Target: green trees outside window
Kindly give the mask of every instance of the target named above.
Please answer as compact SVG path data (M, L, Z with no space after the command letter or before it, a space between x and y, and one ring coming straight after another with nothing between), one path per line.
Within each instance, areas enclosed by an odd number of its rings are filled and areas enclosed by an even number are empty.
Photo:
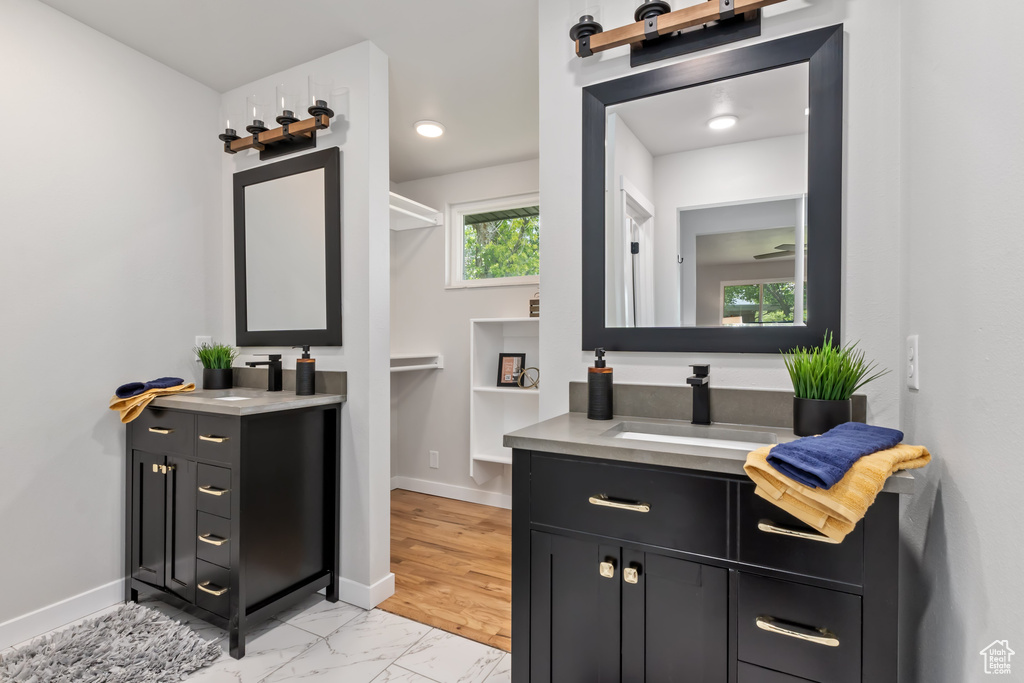
M535 206L504 212L464 216L463 241L463 280L476 280L509 277L534 276L539 274L539 232L540 226L539 207Z
M767 282L749 284L727 285L723 289L723 318L731 321L731 324L794 323L794 308L795 284L791 282ZM805 282L803 319L806 323L808 314L806 302L807 287Z

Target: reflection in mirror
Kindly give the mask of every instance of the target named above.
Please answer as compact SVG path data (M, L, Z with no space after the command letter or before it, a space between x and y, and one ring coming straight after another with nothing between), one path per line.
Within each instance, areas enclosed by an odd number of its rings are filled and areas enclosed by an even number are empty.
M808 65L802 63L610 106L606 110L605 327L726 327L802 325L808 321L806 267L809 238L806 221L808 97Z
M245 263L248 327L249 331L317 330L327 328L325 241L325 197L324 168L318 169L270 180L245 187Z

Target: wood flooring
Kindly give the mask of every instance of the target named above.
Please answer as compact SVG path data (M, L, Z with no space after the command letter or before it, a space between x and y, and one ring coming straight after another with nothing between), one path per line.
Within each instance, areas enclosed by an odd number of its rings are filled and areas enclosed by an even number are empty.
M510 652L511 648L511 511L503 509L396 489L391 492L391 570L396 576L396 593L378 607L384 610Z

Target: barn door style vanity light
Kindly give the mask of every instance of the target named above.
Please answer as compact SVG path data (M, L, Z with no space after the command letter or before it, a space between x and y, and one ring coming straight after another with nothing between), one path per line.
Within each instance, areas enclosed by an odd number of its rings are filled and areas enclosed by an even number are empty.
M250 149L260 151L260 159L264 160L316 147L316 131L328 128L335 113L331 99L335 93L332 82L316 80L311 76L308 80L308 102L302 103L311 118L299 119L295 112L301 113L300 99L295 90L284 84L278 85L275 92L275 100L271 113L276 114L275 122L280 126L271 130L265 123L268 109L263 101L255 94L246 98L245 112L240 118L227 116L224 132L217 137L224 143L224 152L231 154ZM250 135L244 138L239 136L236 129L240 124Z
M634 13L634 23L606 31L591 15L584 15L570 30L570 38L576 43L576 55L582 58L617 47L629 45L631 49L630 62L633 67L754 37L761 35L761 8L786 0L714 0L672 11L669 4L661 0L649 0L639 6Z

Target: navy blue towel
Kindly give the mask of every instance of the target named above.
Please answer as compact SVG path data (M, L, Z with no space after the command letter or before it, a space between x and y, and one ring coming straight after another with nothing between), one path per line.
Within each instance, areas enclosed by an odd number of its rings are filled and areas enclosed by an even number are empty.
M121 386L116 389L115 394L118 398L126 398L138 395L148 390L158 388L167 388L177 386L183 384L183 379L172 377L162 377L146 382L131 382Z
M803 438L773 447L766 461L775 469L795 481L811 487L828 489L841 480L860 457L891 448L899 444L904 436L901 431L854 422L850 422L840 425L819 436Z

